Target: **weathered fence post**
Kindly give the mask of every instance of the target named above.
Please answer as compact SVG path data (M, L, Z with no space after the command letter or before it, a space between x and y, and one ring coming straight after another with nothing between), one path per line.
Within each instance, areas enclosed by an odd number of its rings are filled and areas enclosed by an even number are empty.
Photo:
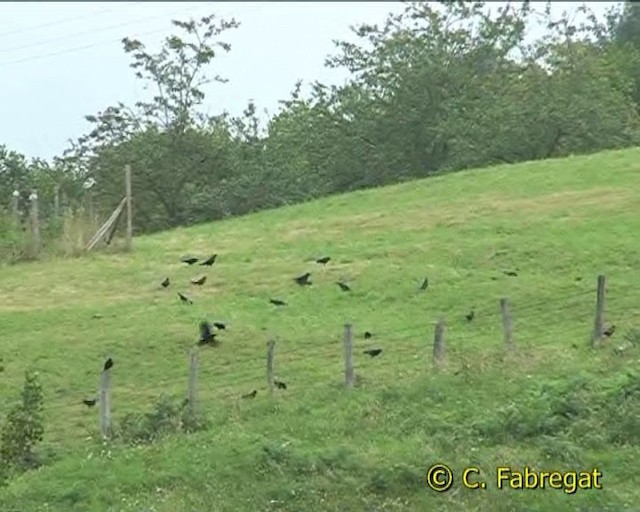
M12 194L12 221L14 228L18 229L19 225L19 215L18 211L19 205L19 198L20 194L18 190L14 190Z
M504 338L507 348L511 350L514 347L513 338L512 319L510 314L508 301L507 298L500 298L500 307L501 311L503 328L504 332Z
M355 373L353 363L353 349L352 324L345 324L344 329L344 346L345 368L345 382L347 389L351 389L354 387L355 379Z
M102 371L99 397L100 413L100 428L103 439L110 439L112 434L111 421L110 398L110 376L112 367Z
M433 353L433 358L434 368L437 369L442 362L444 358L445 350L445 325L444 321L441 317L437 322L435 328L434 334Z
M603 337L604 325L605 292L606 280L605 275L599 275L597 279L597 294L595 318L594 323L594 327L592 335L592 346L596 346Z
M96 219L94 207L94 202L93 193L91 188L87 188L85 192L85 202L87 210L87 215L90 228L94 232L96 228Z
M39 224L38 201L38 195L36 190L33 190L29 198L31 202L31 230L32 240L33 256L38 257L40 249L40 228Z
M274 362L275 340L269 340L267 344L267 353L266 357L267 365L267 381L268 383L270 396L273 396L275 387L274 382Z
M59 218L60 212L60 185L56 184L55 188L54 197L54 209L53 213L56 220Z
M131 167L128 163L125 167L125 176L126 198L127 223L126 232L126 250L129 251L132 249L132 198L131 175Z

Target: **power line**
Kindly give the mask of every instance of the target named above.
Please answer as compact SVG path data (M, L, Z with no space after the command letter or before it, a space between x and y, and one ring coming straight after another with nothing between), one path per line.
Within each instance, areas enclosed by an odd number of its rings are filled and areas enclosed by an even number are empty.
M0 32L0 37L30 32L34 30L68 23L68 22L80 20L95 16L98 14L114 11L115 7L110 7L79 16L75 16L70 18L65 18L61 20L57 20L38 25L34 25L20 29ZM130 2L137 4L142 2Z
M101 46L121 42L122 38L118 38L82 46L74 47L60 51L43 54L11 61L0 62L0 67L40 60L51 57L73 53ZM166 26L165 28L139 33L135 37L145 36L167 31ZM186 13L192 11L189 10L184 12Z
M4 53L17 50L39 46L55 42L71 39L78 36L90 34L96 34L107 31L120 28L125 26L134 25L138 23L163 18L172 17L185 11L183 10L174 11L174 12L151 17L146 17L112 25L98 29L91 30L80 32L46 40L23 45L0 49L0 53Z

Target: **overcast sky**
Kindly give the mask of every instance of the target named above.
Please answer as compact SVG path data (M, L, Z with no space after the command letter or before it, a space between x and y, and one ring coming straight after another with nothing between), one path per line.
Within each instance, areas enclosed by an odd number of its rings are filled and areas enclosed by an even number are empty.
M252 98L260 109L277 110L279 100L288 98L297 79L335 83L346 79L343 72L323 68L325 56L334 52L333 39L351 39L349 25L382 22L388 13L400 11L404 6L399 2L106 2L0 2L0 143L31 157L50 158L61 153L69 139L84 134L89 125L83 118L119 101L130 104L145 97L141 82L135 80L120 41L124 36L140 38L150 50L158 50L161 39L172 32L170 21L214 13L226 19L233 17L242 24L240 28L229 30L223 39L232 44L232 52L214 60L212 71L229 79L228 84L211 84L206 90L205 108L212 114L225 110L238 115ZM553 3L553 12L574 11L579 4L570 2ZM593 2L589 7L600 16L614 2Z

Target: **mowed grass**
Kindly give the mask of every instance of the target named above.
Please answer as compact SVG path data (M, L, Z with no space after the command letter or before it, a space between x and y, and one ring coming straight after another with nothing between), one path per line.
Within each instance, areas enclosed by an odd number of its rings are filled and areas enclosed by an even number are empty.
M95 254L82 258L0 267L0 356L4 361L0 392L0 416L17 399L26 368L37 369L46 388L46 445L60 460L45 468L15 480L0 496L7 510L121 511L262 510L632 510L640 495L637 485L640 398L638 349L634 347L617 356L613 351L640 322L638 287L640 260L640 149L464 172L349 194L225 221L136 238L131 254ZM226 322L219 347L200 350L199 403L214 423L210 430L141 448L112 447L108 453L96 449L97 409L88 409L79 402L95 393L104 358L113 356L112 411L116 424L128 412L149 410L160 393L185 396L189 352L198 338L198 322L204 318ZM494 474L496 464L550 469L603 470L603 490L582 490L571 496L560 490L496 490ZM447 462L457 471L468 465L478 465L488 480L486 491L455 488L438 496L424 486L424 470L435 461ZM587 347L594 315L596 276L607 275L607 323L616 323L617 333L598 351ZM343 324L354 324L357 390L343 391ZM276 339L276 374L289 385L272 400L267 397L265 371L266 341ZM441 317L446 321L447 362L437 374L430 364L434 322ZM508 296L514 319L515 354L504 353L499 298ZM214 267L189 267L179 261L185 253L205 257L219 253ZM297 287L292 277L311 271L312 287ZM379 358L364 357L362 349L376 346L385 350ZM190 279L204 273L208 279L203 287L191 286ZM257 388L257 399L239 402L238 396ZM179 304L178 290L195 300L192 306ZM312 261L326 254L333 258L324 268ZM288 307L272 307L268 298L285 299ZM349 282L352 293L342 293L335 281ZM416 288L427 275L430 287L421 294ZM475 307L476 318L469 324L463 316ZM173 281L167 290L158 285L166 275ZM502 274L517 267L518 278ZM370 341L362 338L365 329L374 333Z

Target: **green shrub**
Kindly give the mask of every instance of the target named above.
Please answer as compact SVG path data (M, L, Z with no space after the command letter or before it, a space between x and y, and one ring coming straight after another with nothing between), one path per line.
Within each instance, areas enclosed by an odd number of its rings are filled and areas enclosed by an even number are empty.
M35 449L36 445L42 440L44 432L43 409L43 394L37 373L27 371L25 375L25 381L21 395L22 401L11 409L5 419L0 436L0 465L3 469L4 474L0 475L0 481L6 481L12 471L19 472L34 468L40 465Z

